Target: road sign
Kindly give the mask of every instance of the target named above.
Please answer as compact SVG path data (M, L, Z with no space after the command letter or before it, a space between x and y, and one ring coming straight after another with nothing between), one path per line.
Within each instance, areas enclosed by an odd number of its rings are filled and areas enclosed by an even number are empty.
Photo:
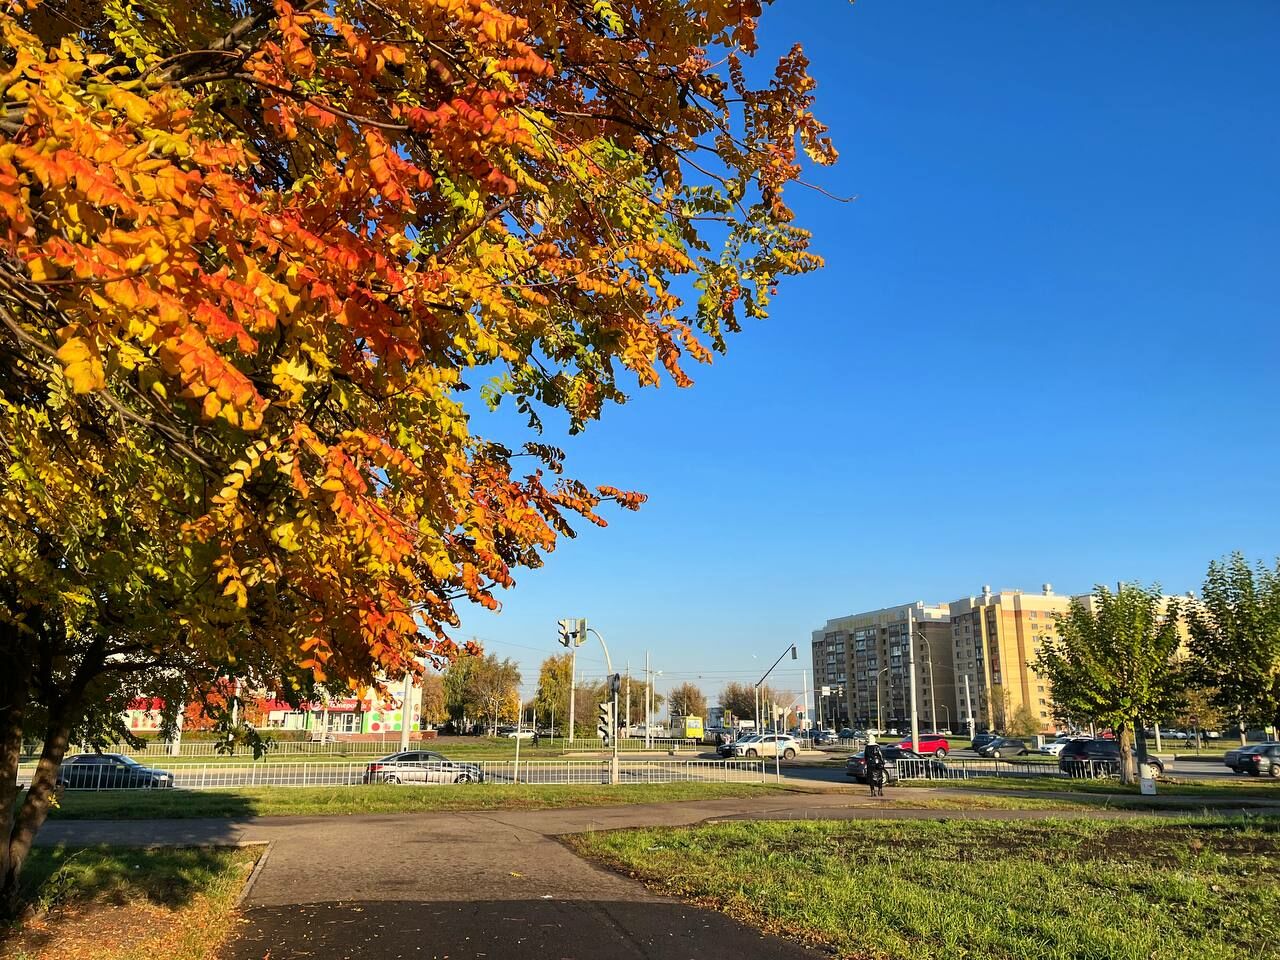
M610 743L615 730L614 706L613 702L605 702L598 705L598 713L597 734L606 745Z

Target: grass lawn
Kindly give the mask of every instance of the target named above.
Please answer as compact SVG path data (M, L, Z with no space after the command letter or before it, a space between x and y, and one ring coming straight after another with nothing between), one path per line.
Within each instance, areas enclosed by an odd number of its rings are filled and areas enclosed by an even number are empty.
M13 960L148 960L201 960L211 955L229 933L234 922L234 903L262 848L200 848L138 849L94 847L90 848L35 848L22 875L30 898L39 907L35 916L13 929L0 929L0 955Z
M664 784L582 785L508 785L430 786L382 785L323 787L254 787L192 791L175 790L70 791L64 795L61 806L52 812L51 819L127 819L328 815L505 809L536 809L627 804L759 796L788 788L767 784L677 782Z
M661 893L688 898L768 930L818 944L843 957L885 960L1011 960L1087 958L1091 960L1232 960L1275 955L1270 922L1280 909L1280 821L1172 820L1077 821L1065 819L1030 823L839 821L726 823L690 828L599 832L570 838L578 852L640 877Z
M962 780L933 781L923 780L903 781L902 787L937 787L982 790L1044 791L1116 796L1140 796L1139 785L1126 786L1114 779L1093 780L1064 777L991 777ZM1203 796L1221 800L1236 797L1247 799L1280 801L1280 779L1242 777L1231 779L1191 780L1172 782L1159 781L1157 785L1157 795L1174 796Z

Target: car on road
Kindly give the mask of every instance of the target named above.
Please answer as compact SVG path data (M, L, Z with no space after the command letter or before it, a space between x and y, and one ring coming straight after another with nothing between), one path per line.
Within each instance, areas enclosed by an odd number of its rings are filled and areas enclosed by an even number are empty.
M1255 776L1265 775L1274 778L1280 778L1280 744L1263 744L1247 752L1241 759L1241 767L1244 773Z
M1024 755L1030 752L1027 742L1019 738L995 737L976 749L976 751L980 757L998 759L1007 757Z
M855 739L857 735L857 731L847 727L841 729L838 733L838 738L843 740L850 739Z
M89 789L170 788L174 786L173 773L147 767L129 756L111 753L107 754L80 754L65 760L62 765L56 781L58 787L74 789Z
M1063 750L1069 743L1078 738L1071 736L1062 736L1046 743L1043 748L1043 752L1055 757L1060 756Z
M810 738L815 746L829 746L838 744L838 738L834 732L826 730L814 730L810 732Z
M928 776L945 775L946 767L940 760L924 756L909 749L899 746L882 746L882 750L886 763L886 783L894 783L899 779L898 762L904 760L920 761L927 764L924 768ZM867 769L864 748L846 760L846 775L852 777L859 783L867 783Z
M949 741L944 737L939 735L921 734L918 739L918 753L923 754L931 754L936 757L943 758L949 754L950 750ZM914 749L910 738L906 738L897 745L905 749Z
M1265 751L1275 747L1280 747L1280 743L1274 742L1267 742L1245 746L1228 751L1224 754L1224 764L1235 772L1240 774L1255 773L1259 768L1259 762L1253 758L1260 751Z
M735 745L758 737L758 734L745 734L735 739L730 732L725 741L717 746L717 754L725 759L734 756L734 749Z
M1120 769L1120 758L1119 743L1112 739L1095 739L1081 738L1072 741L1065 746L1059 755L1059 770L1067 775L1076 777L1087 776L1117 776ZM1148 755L1147 762L1155 767L1157 774L1164 775L1164 765L1158 758Z
M453 761L436 752L415 750L395 753L369 763L361 781L366 784L431 784L484 782L485 778L484 771L478 764Z
M786 759L792 759L799 753L800 745L798 741L786 734L763 734L741 740L733 745L733 756L747 758L780 756Z
M998 738L998 734L987 732L974 733L971 743L971 749L976 752L983 746Z
M522 729L511 726L504 727L499 727L497 733L499 737L511 739L532 739L535 732L531 729Z

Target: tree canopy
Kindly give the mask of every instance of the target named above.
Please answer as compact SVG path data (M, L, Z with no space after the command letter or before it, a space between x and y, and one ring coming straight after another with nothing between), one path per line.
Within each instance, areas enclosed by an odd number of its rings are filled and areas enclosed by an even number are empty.
M1162 597L1158 588L1122 583L1114 593L1100 585L1089 598L1072 597L1067 613L1057 616L1057 633L1045 638L1033 668L1051 681L1055 714L1060 720L1077 724L1090 723L1112 728L1119 742L1124 782L1132 782L1134 773L1132 745L1135 727L1169 713L1179 698L1180 675L1172 663L1181 643L1178 603Z
M783 197L803 158L827 164L836 156L812 110L814 84L798 47L754 83L758 0L180 0L0 1L0 432L0 657L20 667L0 677L0 826L11 827L21 729L37 726L46 750L0 860L6 898L47 804L73 725L127 691L150 692L172 679L240 676L300 701L318 681L357 688L455 657L456 600L489 606L581 519L602 525L601 502L636 508L641 496L565 475L562 452L537 436L549 410L577 432L634 385L689 384L685 363L708 361L745 319L764 317L780 277L820 266ZM477 411L510 405L530 428L517 442L487 436Z
M1242 734L1247 725L1280 726L1280 561L1273 570L1261 563L1251 566L1241 553L1233 553L1224 560L1210 563L1199 603L1189 606L1189 624L1195 677L1206 690L1208 701L1226 717L1236 721Z
M694 716L706 718L707 699L699 687L691 682L683 682L670 689L667 695L671 716Z

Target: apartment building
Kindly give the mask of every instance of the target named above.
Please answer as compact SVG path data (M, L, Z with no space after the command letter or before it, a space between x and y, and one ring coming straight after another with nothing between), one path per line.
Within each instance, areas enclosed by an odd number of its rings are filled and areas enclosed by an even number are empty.
M832 619L812 634L815 716L824 717L827 725L906 729L910 722L910 652L915 646L917 708L923 730L946 727L958 716L949 606L919 601ZM832 692L827 698L821 694L825 686Z
M1067 612L1071 598L1053 593L1052 584L1045 584L1039 594L1015 590L993 591L985 585L980 595L958 599L949 603L953 652L961 698L961 724L971 715L977 728L1006 730L1016 718L1028 714L1043 733L1055 730L1049 681L1032 667L1046 638L1056 635L1056 617Z

